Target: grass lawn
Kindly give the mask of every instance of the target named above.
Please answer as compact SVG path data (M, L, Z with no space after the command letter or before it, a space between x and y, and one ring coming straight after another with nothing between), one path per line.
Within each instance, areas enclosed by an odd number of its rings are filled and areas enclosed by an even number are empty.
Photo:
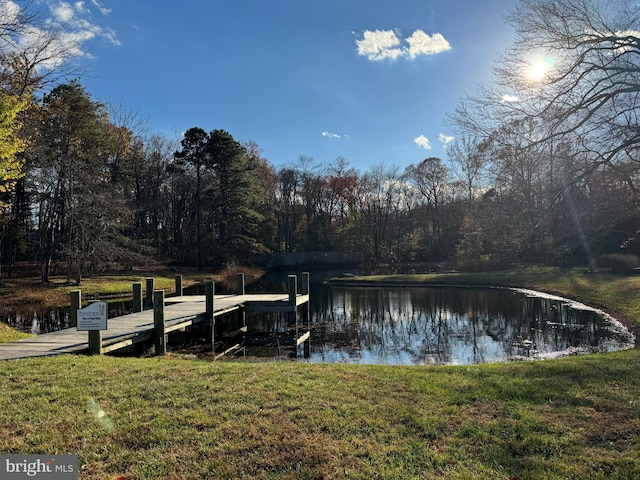
M392 479L631 479L640 478L640 349L623 352L573 357L548 361L456 367L414 367L280 363L211 362L173 357L133 359L126 358L69 356L0 362L0 452L9 454L44 453L79 454L82 479L159 479L238 478L281 479L385 478ZM629 321L640 320L636 277L612 276L604 277L542 269L519 270L488 275L449 277L446 283L486 284L507 281L513 286L536 287L569 296L627 316ZM382 281L442 283L444 278L421 277L376 279Z
M11 342L24 338L31 336L30 334L21 332L11 328L3 323L0 322L0 343L4 343Z
M58 358L4 362L0 367L0 451L8 453L79 453L82 479L109 479L286 478L290 479L349 478L448 478L469 479L582 478L587 479L640 478L640 355L634 350L621 353L578 357L543 362L465 367L401 367L272 363L218 363L170 358L135 359L63 356Z

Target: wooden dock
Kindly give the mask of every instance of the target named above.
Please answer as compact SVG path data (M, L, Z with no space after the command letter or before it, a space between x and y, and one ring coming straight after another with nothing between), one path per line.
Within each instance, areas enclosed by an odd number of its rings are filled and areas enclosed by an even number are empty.
M235 312L286 312L297 317L298 308L309 304L308 275L303 278L307 282L302 294L297 292L297 277L289 276L288 293L278 294L245 294L242 280L240 293L234 294L214 295L213 281L206 284L207 295L179 296L164 298L164 291L153 291L153 309L137 311L133 313L109 319L107 330L95 332L79 331L74 327L35 336L15 342L0 344L0 360L5 360L31 357L89 353L98 354L114 352L142 342L155 342L157 355L166 353L167 334L198 324L210 325L212 351L215 349L215 332L216 318ZM309 339L308 330L296 338L297 345ZM141 291L134 283L134 311L136 307L136 291L139 296ZM72 297L72 310L74 302Z

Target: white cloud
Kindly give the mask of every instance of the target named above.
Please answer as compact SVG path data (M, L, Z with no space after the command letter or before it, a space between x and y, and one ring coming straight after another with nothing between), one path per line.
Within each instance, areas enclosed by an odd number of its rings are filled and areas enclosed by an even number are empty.
M395 32L391 30L385 31L378 30L374 31L365 31L363 40L356 40L359 55L364 56L371 60L378 61L387 58L396 58L404 53L398 48L400 41Z
M511 102L516 102L518 101L518 97L513 95L505 94L501 97L500 103Z
M440 142L446 145L454 140L456 138L453 136L448 136L440 132L439 137Z
M96 6L100 11L103 15L108 15L110 12L111 14L112 9L106 8L97 0L91 0L94 6Z
M640 31L634 30L620 30L613 32L599 32L595 30L588 30L585 36L588 41L607 41L611 43L614 48L609 54L611 56L624 54L630 52L636 53L637 49L637 44L640 39Z
M447 40L439 33L430 36L421 30L417 30L408 38L405 41L408 46L402 44L399 31L389 30L380 30L370 31L365 31L361 40L356 40L358 54L364 56L373 61L380 61L388 58L395 59L402 57L406 57L413 59L421 55L431 55L443 52L452 49Z
M75 13L74 8L69 3L65 2L61 2L58 6L52 6L51 9L52 13L57 21L65 23L70 21L73 17Z
M85 43L93 39L100 38L114 45L120 45L117 34L113 29L96 24L91 21L91 13L86 7L86 3L80 0L72 3L65 1L50 4L51 17L44 20L43 28L26 25L16 36L2 38L2 49L6 51L20 52L30 58L40 72L55 69L73 58L86 57L92 57L85 50ZM22 10L20 6L11 0L0 0L0 17L5 24L19 20ZM106 14L109 10L101 6L96 0L91 2L99 8L101 12Z
M117 46L121 45L121 43L117 37L117 32L114 30L110 28L106 28L106 29L102 31L102 37L109 41L113 45Z
M57 35L48 42L44 48L42 47L43 34L42 30L35 28L29 28L24 31L15 47L16 49L24 51L37 64L37 68L41 71L52 70L60 66L71 58L88 57L81 47L83 43L95 37L94 33L90 31L64 32Z
M341 138L347 135L341 135L334 133L326 131L323 131L322 134L323 137L334 139L338 139Z
M74 9L81 14L89 13L88 12L88 11L85 7L85 2L83 1L76 1L78 2L74 3Z
M443 52L451 49L451 47L447 40L439 33L435 33L432 37L421 30L417 30L406 40L409 45L408 54L411 59L412 59L420 55L431 55Z
M424 135L420 135L413 140L416 145L426 150L431 150L431 145L429 140Z
M21 11L21 7L14 2L10 0L6 0L4 1L0 1L0 13L3 19L3 23L8 24L13 24L17 22Z

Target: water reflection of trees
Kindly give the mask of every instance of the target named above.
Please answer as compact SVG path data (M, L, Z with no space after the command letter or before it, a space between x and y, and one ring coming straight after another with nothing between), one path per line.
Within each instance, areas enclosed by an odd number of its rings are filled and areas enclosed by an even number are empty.
M7 309L1 312L2 321L12 327L20 331L35 334L42 334L57 331L69 327L69 307L66 306L51 308L38 308L30 309L27 307L22 307L19 311ZM108 302L108 314L109 318L131 313L133 304L132 300L119 300Z
M558 300L531 296L510 290L449 288L328 288L317 291L312 303L314 331L311 355L319 361L337 361L370 363L437 364L468 364L534 356L546 353L566 350L572 347L588 347L597 345L603 337L603 318L590 311L577 310Z

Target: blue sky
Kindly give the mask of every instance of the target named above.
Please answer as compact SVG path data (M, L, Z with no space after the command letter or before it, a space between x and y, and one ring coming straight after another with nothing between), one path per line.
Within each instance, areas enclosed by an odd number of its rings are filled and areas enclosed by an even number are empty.
M211 0L92 0L63 2L51 0L46 3L53 21L64 22L65 28L75 32L87 75L80 80L96 100L118 104L149 118L150 130L173 138L191 127L228 130L238 141L253 140L262 148L264 157L277 166L294 165L302 154L323 165L340 157L346 158L351 166L363 171L382 163L403 168L433 155L446 160L445 140L451 136L451 128L444 124L446 114L453 111L465 93L473 93L478 83L490 81L490 69L496 57L512 40L512 31L502 18L517 0Z

